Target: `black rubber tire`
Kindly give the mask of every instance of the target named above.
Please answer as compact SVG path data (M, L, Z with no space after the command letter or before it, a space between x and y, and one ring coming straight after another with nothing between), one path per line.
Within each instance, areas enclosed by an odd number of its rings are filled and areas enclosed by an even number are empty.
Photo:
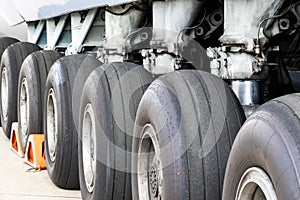
M5 111L3 107L3 103L4 99L2 95L3 90L2 81L0 81L0 88L1 104L0 102L1 121L2 127L4 132L7 137L10 137L11 131L11 123L18 121L17 114L17 106L18 84L19 72L22 64L26 57L30 54L40 49L40 47L35 44L24 42L17 42L7 47L2 56L0 71L1 80L3 80L3 72L6 68L7 80L7 95L8 93L7 102L7 113L4 113Z
M224 183L223 196L223 200L229 200L234 199L237 192L238 185L243 174L251 167L258 167L264 171L269 177L272 183L279 200L295 200L300 198L300 161L300 109L299 104L300 98L300 94L292 94L272 100L263 105L253 114L247 120L239 132L233 145L228 161Z
M151 74L141 67L132 63L113 63L104 65L100 68L97 68L90 76L86 82L83 92L80 109L79 154L79 160L80 182L82 198L86 200L94 200L98 199L117 200L121 199L128 200L132 199L131 186L131 146L134 123L137 108L140 100L144 92L153 80ZM83 134L83 121L88 104L93 111L92 118L96 120L92 123L95 131L95 137L94 146L96 146L95 155L96 160L93 187L89 192L85 179L85 172L83 168L83 146L82 142Z
M0 40L0 58L1 58L4 51L7 47L14 43L16 43L20 41L14 38L8 37L1 37Z
M55 51L45 51L41 50L33 53L28 56L24 61L21 67L19 75L18 88L18 118L19 128L20 132L21 144L25 151L28 138L30 134L39 134L43 133L43 103L45 90L45 86L48 73L53 63L63 55ZM26 112L27 117L21 115L21 107L20 105L22 102L28 105ZM24 87L25 83L27 85L27 93L21 97L21 92L26 91ZM26 117L27 123L25 120Z
M221 199L223 181L227 160L232 144L237 133L246 118L237 99L227 84L226 84L219 78L205 72L191 70L187 71L183 70L164 75L154 81L145 93L139 106L135 124L133 146L132 171L137 173L133 173L132 179L133 193L133 199L143 199L139 193L138 178L138 165L140 157L139 150L141 147L143 135L143 128L150 123L156 132L155 136L158 142L157 149L160 149L161 166L158 174L163 179L161 189L161 194L159 199L170 199L174 200L189 199L214 200ZM144 195L145 199L150 199L151 193L147 191L141 191L149 194Z
M81 94L85 81L92 71L102 64L102 63L92 56L84 55L72 55L58 59L52 66L47 77L46 84L44 102L44 123L45 145L47 170L51 180L58 187L66 189L79 189L78 160L78 135L76 127L76 121L78 121L78 115L77 115L79 108ZM53 159L50 155L51 149L49 149L49 137L55 134L47 131L51 129L48 125L47 117L51 118L51 116L47 114L49 107L49 102L56 102L54 101L48 101L48 97L52 90L53 91L53 95L56 100L57 116L53 120L54 127L53 132L57 131L56 140L57 144L53 150ZM79 99L78 101L74 101L74 99Z
M8 37L1 37L0 40L0 61L1 59L1 58L5 49L10 45L14 43L18 42L20 41L14 38ZM0 127L1 125L1 119L0 121Z

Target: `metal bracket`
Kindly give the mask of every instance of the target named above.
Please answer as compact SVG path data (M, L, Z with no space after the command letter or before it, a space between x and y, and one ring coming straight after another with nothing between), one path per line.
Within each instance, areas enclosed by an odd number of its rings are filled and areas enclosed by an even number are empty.
M89 30L93 23L95 17L97 13L97 9L93 9L89 10L85 18L82 21L82 18L79 12L72 13L71 16L72 36L72 42L68 47L66 54L76 54L80 52L81 50L82 45L89 31Z
M56 26L55 21L53 18L46 21L47 33L47 44L44 48L44 49L49 50L55 50L56 45L59 39L67 21L67 19L68 15L63 15L65 16L60 17L60 19Z
M28 24L28 41L32 43L37 44L39 39L41 35L45 25L45 21L43 20L39 21L39 22L37 26L35 26L35 22L31 23Z

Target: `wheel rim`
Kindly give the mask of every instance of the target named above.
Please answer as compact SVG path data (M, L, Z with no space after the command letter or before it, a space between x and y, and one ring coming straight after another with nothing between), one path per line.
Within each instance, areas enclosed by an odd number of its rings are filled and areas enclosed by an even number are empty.
M21 133L23 136L23 138L27 138L28 136L28 124L27 124L29 120L29 103L28 86L26 78L23 78L22 80L20 92L20 112L20 119L21 129Z
M87 188L87 190L91 193L93 192L95 184L96 164L96 147L95 143L96 139L95 122L94 113L91 104L87 104L85 108L82 131L82 152L83 164L84 178Z
M55 94L53 89L51 88L49 91L47 101L47 118L46 116L47 124L47 139L49 156L51 160L51 161L55 161L56 155L57 139L58 135L57 126L56 127L57 121L57 107Z
M148 123L143 129L141 142L140 143L138 153L138 159L137 163L138 167L138 185L139 197L141 200L152 199L162 199L163 195L163 186L162 188L163 181L162 166L161 161L160 150L156 132L153 126Z
M273 185L272 182L268 176L264 171L259 168L255 167L248 169L243 175L240 181L236 195L236 200L241 200L239 199L246 200L276 200L278 199Z
M2 70L1 87L1 99L2 107L3 117L4 121L7 121L8 111L8 85L7 74L6 67L3 67Z

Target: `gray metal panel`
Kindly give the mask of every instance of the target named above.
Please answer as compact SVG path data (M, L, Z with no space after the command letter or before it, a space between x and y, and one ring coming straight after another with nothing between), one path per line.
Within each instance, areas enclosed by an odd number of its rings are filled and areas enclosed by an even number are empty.
M22 17L26 21L33 21L51 18L76 11L84 10L97 7L109 6L113 6L122 4L137 1L135 0L24 0L0 0L2 6L2 2L11 2L15 7L17 11ZM10 21L15 21L12 16L8 16ZM3 9L0 9L0 12L3 12Z
M9 25L15 25L20 23L24 21L24 19L20 16L15 7L12 3L11 1L7 0L0 0L0 13L1 15Z
M18 25L12 27L7 23L5 19L3 19L0 15L0 37L4 37L6 36L13 37L20 40L21 41L27 41L27 33L26 28L27 30L27 25L24 23L22 23Z

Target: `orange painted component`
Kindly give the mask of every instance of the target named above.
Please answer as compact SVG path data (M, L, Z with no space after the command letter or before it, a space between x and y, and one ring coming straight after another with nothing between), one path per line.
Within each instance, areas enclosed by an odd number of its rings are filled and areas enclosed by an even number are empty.
M15 123L12 123L11 133L10 140L10 146L11 150L21 157L23 158L24 156L24 150L21 144L20 133L18 127L18 122L13 122Z
M29 136L25 154L25 162L34 168L38 170L46 169L46 163L44 147L44 134L30 134Z

